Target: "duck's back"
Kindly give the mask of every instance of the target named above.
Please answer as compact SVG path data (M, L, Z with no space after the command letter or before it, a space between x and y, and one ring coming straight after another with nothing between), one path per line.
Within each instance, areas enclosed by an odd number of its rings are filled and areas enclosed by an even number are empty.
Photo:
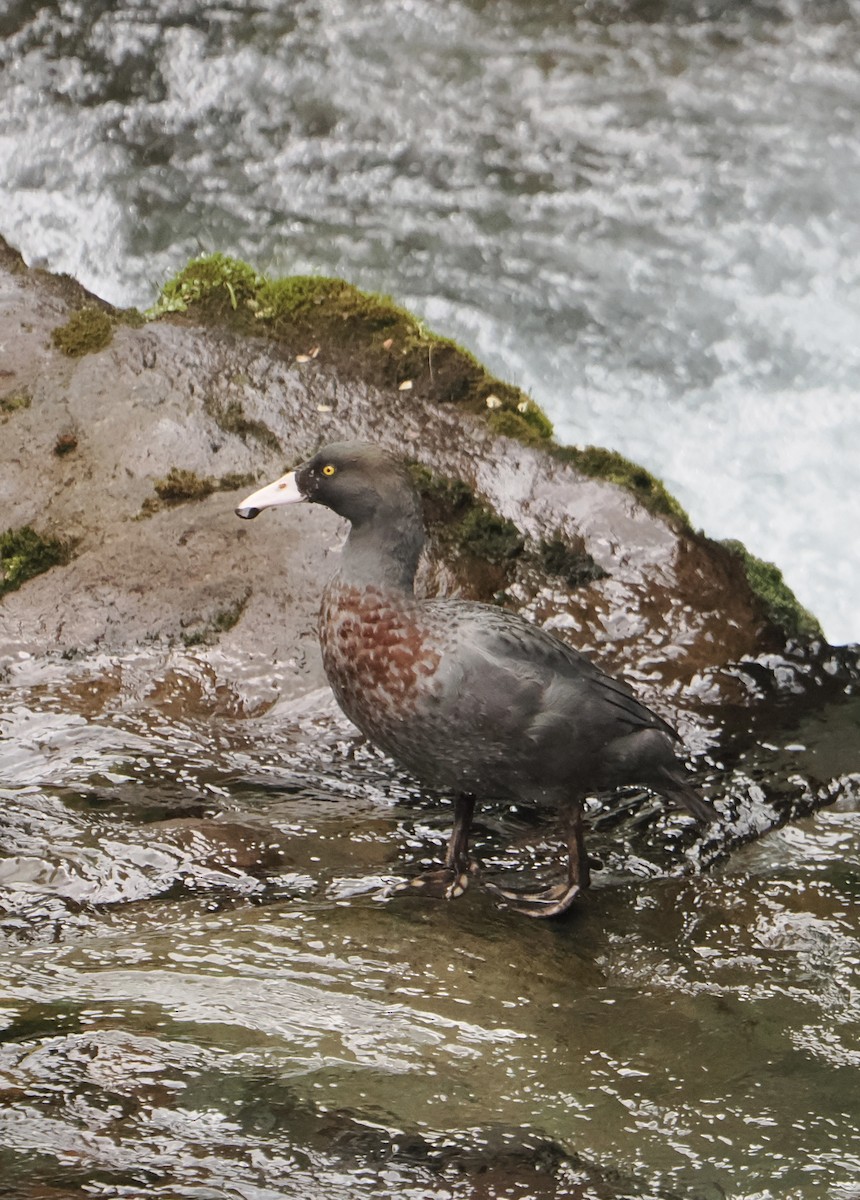
M574 791L592 790L622 782L649 782L644 764L641 777L615 779L619 748L634 744L632 736L650 730L671 758L668 738L674 736L670 727L636 699L627 686L610 677L576 651L516 615L494 607L458 600L418 600L404 593L349 586L335 578L325 595L321 617L321 643L326 673L343 710L366 735L430 787L559 804Z

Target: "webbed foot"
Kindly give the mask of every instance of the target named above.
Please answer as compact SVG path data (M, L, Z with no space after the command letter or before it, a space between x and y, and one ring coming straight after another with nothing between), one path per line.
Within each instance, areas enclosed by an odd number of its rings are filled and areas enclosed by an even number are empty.
M580 804L573 804L568 812L566 836L568 854L567 875L565 881L532 891L507 890L494 885L490 885L494 891L501 895L513 911L532 918L545 918L559 916L567 912L576 900L590 885L590 864L585 848Z
M390 893L395 895L418 894L449 900L459 898L467 889L471 880L479 871L479 864L474 860L470 859L456 864L429 870L410 880L394 886Z
M420 894L449 900L457 898L467 890L471 877L479 873L479 864L468 854L468 840L475 802L474 796L468 793L460 793L454 800L454 822L444 865L426 872L405 883L393 886L390 894Z
M584 889L579 882L566 881L533 891L521 891L504 889L492 884L488 885L492 890L503 897L508 902L507 907L520 914L534 918L545 918L559 916L567 912Z

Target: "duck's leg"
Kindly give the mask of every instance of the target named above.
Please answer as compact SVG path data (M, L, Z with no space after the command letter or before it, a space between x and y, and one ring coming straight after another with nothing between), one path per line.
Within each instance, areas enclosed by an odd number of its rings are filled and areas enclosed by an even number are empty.
M568 853L567 874L566 881L533 892L505 890L500 888L493 888L511 902L510 906L515 911L534 918L543 918L557 916L567 912L578 896L590 886L590 870L585 845L581 806L578 802L569 809L565 825L565 833Z
M451 899L459 897L467 889L471 876L478 872L478 864L469 857L468 848L469 837L476 797L468 792L456 795L454 803L454 815L452 832L449 839L444 866L421 874L412 880L395 888L396 892L418 891L422 894Z

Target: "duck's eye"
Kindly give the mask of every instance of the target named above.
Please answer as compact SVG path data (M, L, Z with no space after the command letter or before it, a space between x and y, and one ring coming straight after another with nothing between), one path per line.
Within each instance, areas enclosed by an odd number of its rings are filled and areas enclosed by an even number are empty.
M336 467L332 464L328 463L322 467L322 472L325 476L332 477L336 472Z

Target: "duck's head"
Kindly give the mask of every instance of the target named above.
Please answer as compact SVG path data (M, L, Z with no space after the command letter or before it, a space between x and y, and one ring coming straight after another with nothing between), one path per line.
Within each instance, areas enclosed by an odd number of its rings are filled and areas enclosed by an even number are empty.
M408 473L400 462L376 445L357 442L340 442L325 446L306 462L245 498L235 511L242 519L254 519L263 509L305 501L325 505L357 527L378 516L405 516L418 514L417 498Z

